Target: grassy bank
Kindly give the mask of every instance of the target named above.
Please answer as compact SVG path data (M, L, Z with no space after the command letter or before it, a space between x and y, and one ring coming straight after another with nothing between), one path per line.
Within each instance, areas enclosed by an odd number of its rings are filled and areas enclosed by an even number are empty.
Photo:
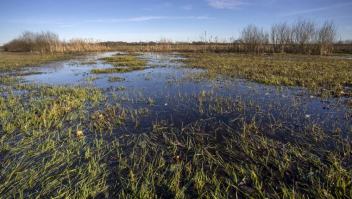
M265 84L277 85L309 87L317 91L324 89L332 91L334 95L352 95L351 90L346 88L352 85L352 60L348 60L332 59L327 57L315 56L257 56L252 56L237 54L226 53L222 54L210 53L194 53L185 55L190 59L183 60L179 60L187 64L186 67L207 69L209 71L208 75L222 74L228 76L232 76L249 79L249 80Z
M9 53L5 52L7 53L0 54L0 72L16 70L20 70L22 68L20 67L33 66L38 66L44 63L50 62L53 61L69 59L70 55L61 53L49 54L44 54L24 53Z
M97 69L92 69L91 72L95 74L106 73L121 73L130 72L138 70L142 70L146 68L143 66L138 66L136 67L117 67L113 68Z
M114 55L116 56L109 57L105 57L99 58L99 60L104 61L109 64L110 64L116 67L115 68L95 69L94 68L91 72L96 74L103 73L121 73L130 72L138 70L144 70L147 63L147 61L145 60L138 60L138 57L129 55L130 56L122 55Z

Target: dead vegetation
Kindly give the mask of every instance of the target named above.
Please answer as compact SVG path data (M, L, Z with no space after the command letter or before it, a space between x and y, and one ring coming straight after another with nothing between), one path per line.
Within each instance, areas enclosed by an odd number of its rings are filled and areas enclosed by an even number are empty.
M60 53L69 52L96 51L104 51L109 49L105 46L101 45L99 41L96 41L93 39L72 38L70 41L60 40L58 34L48 31L37 32L37 33L29 31L24 31L20 36L7 43L3 46L5 51L18 52L34 52L45 53L62 52Z

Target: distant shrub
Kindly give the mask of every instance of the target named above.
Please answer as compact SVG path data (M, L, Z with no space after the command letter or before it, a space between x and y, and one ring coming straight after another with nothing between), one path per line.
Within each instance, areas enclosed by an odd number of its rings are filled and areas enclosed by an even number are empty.
M5 51L18 52L38 52L42 53L53 52L67 52L90 51L98 51L107 50L107 47L102 45L98 42L96 42L92 39L87 39L73 38L68 42L64 41L60 41L58 34L48 31L44 31L36 33L29 31L24 31L20 36L7 43L3 46Z

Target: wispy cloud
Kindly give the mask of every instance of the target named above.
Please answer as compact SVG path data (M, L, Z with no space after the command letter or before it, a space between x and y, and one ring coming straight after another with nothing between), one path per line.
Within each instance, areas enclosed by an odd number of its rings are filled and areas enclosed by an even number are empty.
M350 3L345 3L339 4L323 7L308 9L292 11L293 12L279 13L278 17L279 16L290 16L295 15L306 14L316 12L327 10L331 9L336 8L344 7L352 5L352 2L348 2Z
M125 21L145 21L157 19L164 19L168 17L162 16L144 16L142 17L130 18Z
M188 10L192 10L193 8L193 6L191 5L185 5L187 6L183 6L182 9Z
M143 17L138 17L122 19L103 19L87 20L84 22L89 23L107 23L126 22L136 22L153 20L164 19L171 19L175 20L180 19L186 19L205 20L212 20L217 18L215 18L204 16L141 16Z
M251 3L249 3L237 0L207 0L208 4L213 7L215 8L222 9L229 9L240 10L241 8L241 6L251 5Z
M186 16L184 17L171 17L168 19L190 19L205 20L213 20L218 18L214 18L205 16Z

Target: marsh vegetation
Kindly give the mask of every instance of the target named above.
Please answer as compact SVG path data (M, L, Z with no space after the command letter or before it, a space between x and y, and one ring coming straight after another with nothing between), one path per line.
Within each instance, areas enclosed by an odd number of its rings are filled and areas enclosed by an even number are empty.
M59 35L50 31L33 32L29 31L24 31L17 37L3 46L5 51L14 52L27 52L48 53L59 52L63 53L103 51L127 51L131 53L138 52L170 52L174 51L183 52L226 52L249 53L259 54L268 53L293 54L316 55L330 55L334 52L339 52L351 54L352 46L350 40L342 41L338 41L339 34L335 22L327 20L320 24L311 19L299 18L292 23L282 22L276 23L271 25L270 29L264 29L254 24L250 24L240 30L238 39L232 37L228 40L220 41L217 35L207 35L207 31L201 34L198 41L174 41L170 39L162 37L159 41L135 42L128 43L120 41L118 42L101 42L93 39L73 38L68 41L59 39Z
M352 198L351 138L352 134L352 60L341 57L330 57L291 55L255 55L227 53L137 53L111 52L75 56L67 60L46 63L38 67L32 67L31 60L35 60L37 55L29 55L16 67L18 57L1 54L2 67L0 82L0 197L6 198L217 198ZM23 73L32 72L26 76L18 76L13 70Z
M92 39L73 38L68 41L59 39L59 35L53 32L49 31L35 32L27 31L23 31L21 35L9 42L3 45L4 51L17 52L28 52L51 53L60 53L75 52L90 51L88 52L95 51L102 51L109 49L105 46L101 45L99 42Z

